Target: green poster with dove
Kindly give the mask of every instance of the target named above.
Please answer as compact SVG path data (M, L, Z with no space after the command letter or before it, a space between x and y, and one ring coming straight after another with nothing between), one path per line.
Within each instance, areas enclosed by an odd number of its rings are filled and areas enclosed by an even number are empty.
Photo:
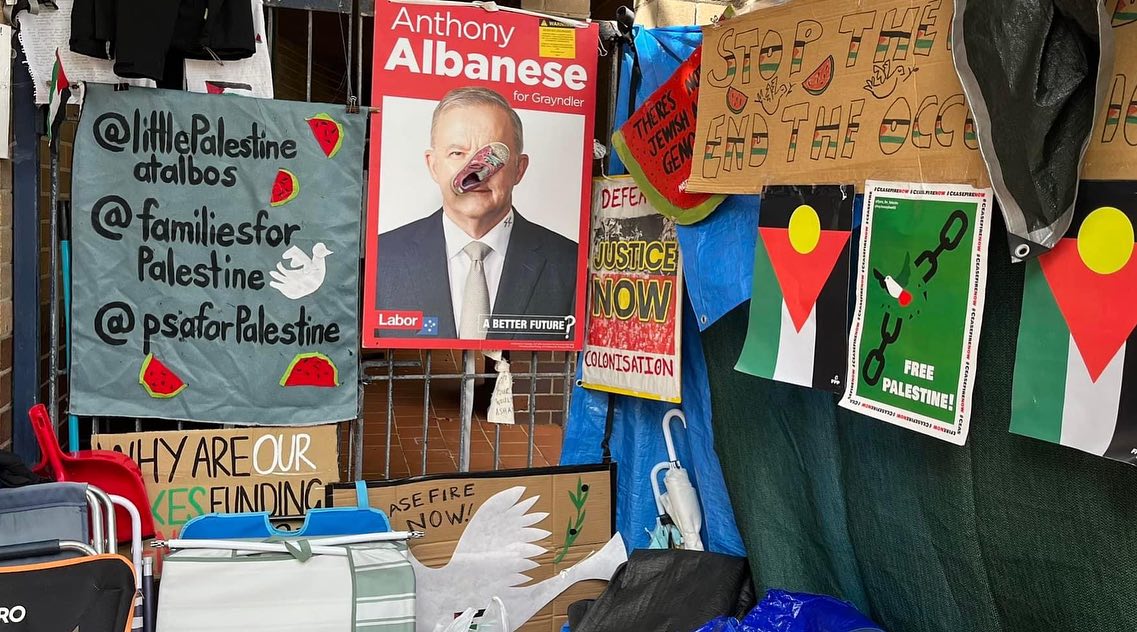
M958 185L911 184L868 181L866 187L860 256L857 265L856 299L843 407L959 445L966 441L981 322L986 274L985 248L989 238L992 197L990 190Z

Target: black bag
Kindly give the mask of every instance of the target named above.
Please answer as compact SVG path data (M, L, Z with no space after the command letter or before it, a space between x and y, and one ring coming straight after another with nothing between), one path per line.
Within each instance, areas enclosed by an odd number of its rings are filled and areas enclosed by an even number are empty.
M0 489L17 487L48 482L50 480L33 473L19 457L11 452L0 449Z
M627 562L618 569L605 590L595 602L578 602L569 607L569 624L572 632L692 632L716 617L723 616L741 617L755 605L755 596L747 559L713 553L682 550L635 550Z

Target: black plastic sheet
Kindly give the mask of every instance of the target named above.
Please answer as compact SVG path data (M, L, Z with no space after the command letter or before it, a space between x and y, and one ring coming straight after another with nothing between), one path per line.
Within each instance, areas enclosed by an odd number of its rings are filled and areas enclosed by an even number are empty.
M633 552L627 563L620 567L601 596L585 608L576 604L570 610L570 629L574 632L691 632L718 616L741 616L755 604L755 597L747 559L706 552L679 550L651 550L641 549Z
M1112 32L1101 0L955 0L952 43L955 63L975 121L979 145L1008 228L1012 261L1023 261L1049 251L1065 233L1071 220L1081 168L1096 114L1103 103L1113 64Z

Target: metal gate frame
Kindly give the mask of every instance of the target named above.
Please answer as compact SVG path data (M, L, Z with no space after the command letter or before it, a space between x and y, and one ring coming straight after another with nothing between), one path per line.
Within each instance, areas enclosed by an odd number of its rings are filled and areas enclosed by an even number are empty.
M386 438L384 476L389 479L395 384L402 381L421 381L423 390L423 441L421 473L426 475L432 380L460 380L460 425L458 470L469 471L473 412L473 392L475 380L497 378L497 372L476 372L476 351L462 351L462 372L433 374L431 351L426 350L419 374L395 374L395 368L420 366L418 362L397 360L389 349L384 360L360 360L360 404L357 418L337 425L343 447L347 427L348 461L344 469L357 481L363 477L364 417L364 392L367 385L382 382L387 383ZM348 14L346 102L367 104L357 90L362 84L364 63L362 49L364 16L373 16L374 0L264 0L267 37L275 58L277 9L307 11L306 101L312 101L314 15L316 11ZM14 234L14 295L25 299L35 297L34 318L16 319L16 356L14 375L14 410L26 410L39 401L38 365L38 314L39 240L17 239ZM39 163L38 122L43 120L30 90L30 77L24 85L20 74L14 75L14 123L16 144L14 233L26 234L30 227L16 222L18 217L29 218L38 238L38 179ZM50 286L48 375L53 376L48 385L48 409L58 428L62 423L58 380L69 376L69 367L60 362L60 298L62 291L60 269L60 167L58 149L50 154ZM519 376L529 379L529 399L527 465L533 465L537 379L563 379L563 408L567 416L575 372L575 353L568 354L560 371L538 372L537 351L532 351L529 359L530 371ZM610 138L618 83L620 47L625 39L615 21L600 21L602 54L609 56L611 67L608 127L601 138ZM35 446L22 415L14 415L13 442L17 452L34 461ZM123 431L121 426L107 418L93 417L92 434L108 431ZM240 427L236 424L207 424L177 421L178 428ZM499 469L501 428L495 427L493 469ZM21 50L12 64L26 74ZM20 332L37 334L29 338L37 343L30 346ZM133 431L142 431L142 421L134 418ZM71 438L78 437L77 429L71 429ZM35 151L28 157L29 142ZM34 116L28 116L30 100Z

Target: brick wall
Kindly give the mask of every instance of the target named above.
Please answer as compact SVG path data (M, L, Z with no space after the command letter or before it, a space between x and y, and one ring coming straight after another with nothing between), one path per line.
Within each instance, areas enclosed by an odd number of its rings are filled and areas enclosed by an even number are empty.
M567 372L570 376L568 386L571 391L575 368L575 354L562 352L538 352L535 371L531 361L533 354L529 352L511 352L510 369L514 377L513 386L516 423L527 424L529 420L530 402L530 373L566 373L566 359L569 361ZM536 379L535 399L536 423L562 425L564 421L566 380L562 377L544 377Z

